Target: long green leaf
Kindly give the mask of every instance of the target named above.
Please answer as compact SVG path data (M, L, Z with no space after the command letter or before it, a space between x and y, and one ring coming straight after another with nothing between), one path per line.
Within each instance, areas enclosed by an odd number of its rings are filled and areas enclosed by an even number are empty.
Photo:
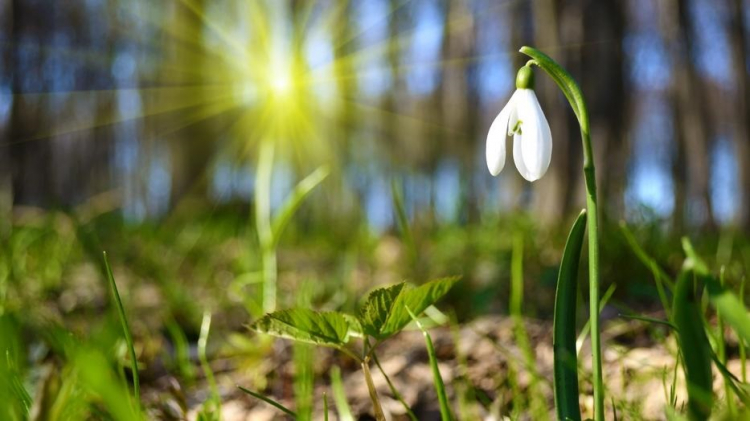
M587 212L583 210L574 223L569 234L565 247L558 277L555 303L553 328L554 372L554 393L558 419L563 420L573 420L577 421L581 419L579 404L576 341L576 302L578 282L578 270L581 252L585 235Z
M690 418L694 420L707 420L711 414L713 401L710 345L704 329L703 320L700 304L694 292L694 270L688 269L682 271L679 275L675 289L673 312L674 323L678 330L679 345L683 356L688 395L688 409Z
M338 418L342 421L353 421L354 419L347 401L341 376L341 372L339 367L334 365L330 370L331 386L334 402L336 406L338 414Z
M268 314L252 325L251 329L274 336L287 338L303 342L340 348L348 342L352 331L358 331L360 328L351 326L352 320L343 314L335 312L320 313L309 309L295 308Z

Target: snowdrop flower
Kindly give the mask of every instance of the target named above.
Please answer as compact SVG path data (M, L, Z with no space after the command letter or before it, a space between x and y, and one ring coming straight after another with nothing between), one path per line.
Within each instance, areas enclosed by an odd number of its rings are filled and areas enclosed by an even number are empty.
M551 159L552 145L551 132L547 121L542 111L534 91L534 75L530 66L524 66L519 70L516 80L516 90L507 104L493 122L488 133L486 145L486 160L490 173L494 176L498 175L505 165L506 149L506 136L513 136L513 156L517 169L524 178L529 181L535 181L542 177L548 169Z

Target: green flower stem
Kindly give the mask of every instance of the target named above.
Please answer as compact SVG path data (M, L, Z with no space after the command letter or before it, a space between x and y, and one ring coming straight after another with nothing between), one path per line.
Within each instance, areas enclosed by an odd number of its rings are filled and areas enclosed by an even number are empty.
M276 307L277 269L277 257L272 230L270 196L272 170L273 172L274 143L270 140L265 140L261 142L256 174L255 187L255 221L262 258L261 266L263 286L262 293L262 313L272 313Z
M589 118L584 98L578 85L569 73L547 55L531 47L524 46L519 51L532 58L529 64L534 64L541 68L556 82L568 100L578 120L580 126L583 149L583 167L585 183L587 194L589 269L589 291L591 334L591 341L593 361L592 368L594 392L594 420L599 421L604 421L604 390L602 376L602 362L599 315L599 241L597 193L593 149L591 144Z

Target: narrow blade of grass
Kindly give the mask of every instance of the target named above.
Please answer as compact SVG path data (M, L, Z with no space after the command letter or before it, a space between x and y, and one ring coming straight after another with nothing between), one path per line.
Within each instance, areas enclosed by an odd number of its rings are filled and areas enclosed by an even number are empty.
M327 421L328 421L329 417L328 403L327 395L324 391L323 395L324 413L324 420Z
M678 329L679 345L683 358L687 383L689 417L694 420L707 420L711 414L713 402L710 345L704 329L703 316L700 305L694 291L694 271L689 269L681 272L676 284L673 308L673 320Z
M211 399L213 402L216 413L221 413L221 399L215 378L207 357L207 348L208 338L210 331L211 321L212 317L210 312L204 312L197 347L199 360L205 376L208 381L211 392Z
M297 417L296 413L287 408L283 405L276 401L268 397L238 385L237 387L242 391L277 408L286 414L296 419Z
M534 351L531 345L523 320L522 308L524 288L523 271L523 237L519 231L514 235L511 262L511 284L509 308L514 324L515 339L524 358L526 367L532 377L528 387L529 403L531 415L536 420L542 421L548 419L548 412L546 401L538 391L539 378Z
M578 336L576 342L576 354L580 355L581 350L584 343L590 331L590 318L585 324ZM599 304L599 311L601 312L611 298L614 293L616 289L616 284L610 285L601 298Z
M102 251L103 260L111 290L118 312L126 342L128 347L131 361L131 366L133 381L134 397L136 410L138 410L140 403L140 390L138 365L133 340L125 312L110 265L109 265L106 251Z
M381 373L384 377L388 385L391 392L396 399L401 403L410 419L410 420L415 421L419 421L415 415L400 393L395 387L392 382L390 378L387 374L383 369L375 353L373 353L372 357L376 365Z
M724 287L712 277L707 276L702 278L706 284L710 303L721 315L722 319L734 329L742 341L750 342L750 318L745 307L738 297Z
M423 327L413 312L407 307L406 309L409 314L417 326L422 332L425 339L427 349L435 387L438 398L441 416L442 421L453 421L452 413L449 406L444 384L439 370L437 358L433 343L430 335Z
M342 421L355 421L345 395L340 368L337 366L333 366L330 372L332 393L334 402L336 406L339 420Z
M726 396L727 404L731 401L731 397L729 391L733 392L743 403L746 407L750 405L750 396L736 384L739 380L733 375L722 361L721 361L717 355L712 353L712 358L719 371L723 377L727 388L729 389ZM733 413L730 409L730 414Z
M560 420L581 420L579 401L576 340L576 302L578 282L578 267L585 234L587 215L585 209L579 215L572 227L566 243L558 277L553 324L554 376L554 393L557 415Z
M639 315L634 315L620 314L620 317L628 319L637 320L646 322L654 324L660 324L668 327L676 331L676 326L672 323L668 321Z
M655 260L648 255L638 243L634 236L625 223L623 221L620 225L621 231L631 249L642 263L651 270L660 300L667 316L670 317L671 313L671 307L663 284L666 283L670 290L674 290L674 284L671 279Z
M273 246L277 245L282 233L291 220L294 214L305 200L319 184L326 179L330 172L327 166L321 166L314 171L309 175L298 183L282 205L276 216L273 218L272 226Z
M409 252L410 257L413 261L416 259L417 253L416 247L409 223L405 208L403 202L403 195L396 179L391 179L391 190L392 200L397 219L398 225Z

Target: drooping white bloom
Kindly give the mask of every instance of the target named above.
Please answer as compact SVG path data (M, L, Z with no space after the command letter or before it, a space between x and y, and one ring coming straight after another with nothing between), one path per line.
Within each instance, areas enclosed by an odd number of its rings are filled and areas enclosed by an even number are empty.
M523 84L529 88L519 87L493 122L488 133L486 148L486 159L490 173L494 176L498 175L505 165L506 151L506 136L513 136L513 156L517 169L524 178L529 181L536 181L545 174L549 166L551 159L552 146L551 131L533 89L533 77L532 82Z

